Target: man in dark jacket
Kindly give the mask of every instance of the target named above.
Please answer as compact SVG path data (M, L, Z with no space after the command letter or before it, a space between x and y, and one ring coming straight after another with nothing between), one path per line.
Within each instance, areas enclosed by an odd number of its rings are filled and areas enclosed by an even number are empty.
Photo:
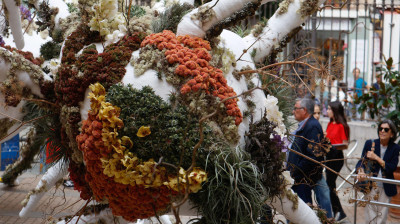
M291 146L292 149L298 152L318 161L322 161L323 157L321 156L317 157L314 152L314 150L319 150L320 146L318 144L324 136L322 128L318 121L313 117L315 101L309 98L304 98L296 101L293 111L295 119L300 123L297 129L294 133L294 139ZM292 188L304 202L313 204L312 203L311 191L316 182L322 178L322 168L320 165L290 151L288 159L288 168L290 171L291 175L295 182Z

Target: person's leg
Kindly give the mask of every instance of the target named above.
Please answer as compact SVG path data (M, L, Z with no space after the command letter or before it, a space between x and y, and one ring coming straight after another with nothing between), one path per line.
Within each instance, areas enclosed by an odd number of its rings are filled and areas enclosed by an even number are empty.
M327 218L331 218L333 217L331 204L330 195L330 191L324 176L322 176L322 178L318 181L313 189L315 193L316 199L319 206L327 212Z
M386 224L389 208L384 206L377 206L377 223L382 224ZM378 188L379 192L379 197L377 201L384 203L390 203L391 199L391 197L388 197L385 193L383 188L380 187Z
M336 189L336 183L337 175L331 171L327 170L326 175L327 179L327 183L329 187L330 191L330 196L333 213L334 217L339 211L339 215L338 220L340 220L346 217L346 216L341 205L340 200L337 194ZM327 166L337 172L340 172L341 168L342 168L344 163L343 158L343 152L333 149L335 151L327 155L327 160L330 160L339 159L339 160L328 162L326 164Z
M365 223L368 224L377 224L377 218L376 220L377 214L377 206L375 205L367 204L364 209ZM368 200L373 200L373 199L377 192L376 191L373 187L369 193L365 195L365 199Z
M311 188L308 184L301 184L295 183L292 187L292 189L299 197L300 198L306 203L308 203L312 205Z

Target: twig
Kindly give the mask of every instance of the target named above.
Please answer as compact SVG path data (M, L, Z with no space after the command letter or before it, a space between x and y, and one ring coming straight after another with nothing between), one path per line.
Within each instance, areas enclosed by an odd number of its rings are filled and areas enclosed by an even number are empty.
M0 139L0 141L4 141L3 140L11 135L17 131L22 127L27 124L43 118L49 116L48 114L46 115L44 115L40 117L35 118L25 122L23 122L13 131L11 133Z
M347 4L348 0L345 1L345 3L344 1L340 7L336 7L331 4L332 5L326 5L320 8L319 7L319 11L320 11L326 8L330 7L332 9L343 9L346 4Z
M161 156L158 162L158 163L155 164L153 168L152 180L153 182L154 178L156 172L156 168L162 163L163 157Z
M245 74L252 73L256 73L262 70L269 69L267 68L275 67L280 65L291 64L298 64L305 65L309 67L314 70L318 71L322 71L322 69L317 68L313 66L308 63L300 61L292 60L294 61L291 61L281 62L265 66L261 68L253 70L248 70L236 73L240 75Z
M0 112L0 114L5 116L12 120L14 120L20 123L22 123L22 121L16 118L10 116L2 112Z
M34 20L34 19L36 16L37 12L35 10L35 12L31 20L30 22L29 20L29 23L25 30L24 29L24 33L23 34L27 33L25 32L27 31Z
M349 158L337 159L333 159L321 161L321 163L333 162L334 161L339 161L353 159L362 159L358 157L347 157Z
M39 99L34 99L24 98L24 100L29 101L36 102L40 102L48 104L53 106L57 108L60 108L60 106L56 104L45 100Z
M347 180L347 179L340 175L341 174L337 172L325 165L320 162L305 155L301 153L289 148L288 150L291 152L292 152L307 159L308 160L309 160L320 165L321 166L332 172L340 177L345 181L351 185L353 185L352 183ZM301 137L300 135L299 137Z
M207 11L210 10L216 6L219 1L220 0L217 0L214 5L207 10Z
M312 93L313 98L315 96L313 92L304 81L297 72L295 68L292 66L292 68L296 75L308 90L311 95Z
M87 199L87 202L81 209L79 213L80 213L76 222L76 224L78 224L79 220L84 212L84 211L87 206L92 200L92 199L91 197L88 201Z
M255 43L261 39L261 36L259 36L247 49L243 50L243 52L240 56L236 61L242 60L241 59L241 58L244 54L248 52L248 51Z

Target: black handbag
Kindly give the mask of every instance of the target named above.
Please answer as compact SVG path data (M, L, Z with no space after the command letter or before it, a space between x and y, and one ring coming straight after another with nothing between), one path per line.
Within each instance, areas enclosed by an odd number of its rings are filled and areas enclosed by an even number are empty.
M365 180L364 181L360 181L356 182L355 186L357 189L358 190L365 194L369 193L371 189L373 186L373 181ZM364 173L368 176L372 176L372 171L377 162L376 161L365 158L365 160L361 162L364 164L365 170L364 168ZM372 142L371 151L375 152L375 143L372 139Z

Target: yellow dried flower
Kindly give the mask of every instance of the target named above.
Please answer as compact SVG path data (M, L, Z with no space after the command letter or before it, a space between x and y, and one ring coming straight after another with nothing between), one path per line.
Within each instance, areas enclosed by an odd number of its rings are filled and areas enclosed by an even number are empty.
M137 134L138 137L144 137L151 134L151 131L149 126L141 126L138 131Z

